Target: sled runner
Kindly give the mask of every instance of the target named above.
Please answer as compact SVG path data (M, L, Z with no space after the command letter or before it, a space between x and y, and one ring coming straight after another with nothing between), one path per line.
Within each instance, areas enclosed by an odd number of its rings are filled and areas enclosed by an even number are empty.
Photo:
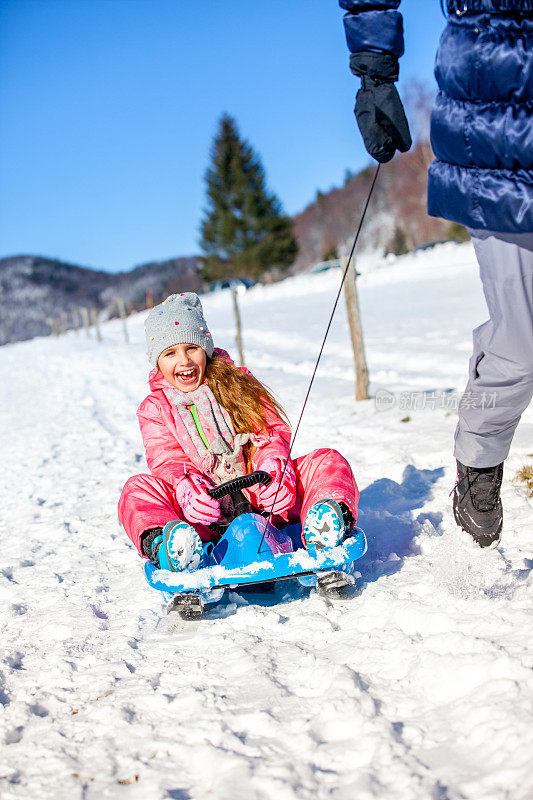
M159 569L150 562L144 564L146 580L151 587L163 593L170 602L167 611L177 610L183 618L193 618L201 616L204 604L218 602L227 588L237 589L295 577L303 586L316 587L323 593L332 593L344 586L354 584L354 562L366 552L365 532L355 526L336 547L313 550L303 548L300 523L288 525L279 531L266 518L250 506L241 490L259 483L268 485L272 479L267 472L256 471L248 475L231 480L209 490L210 495L219 500L229 494L233 504L234 518L225 529L217 543L209 542L204 545L202 562L204 566L198 569L175 572ZM216 532L222 532L217 524Z

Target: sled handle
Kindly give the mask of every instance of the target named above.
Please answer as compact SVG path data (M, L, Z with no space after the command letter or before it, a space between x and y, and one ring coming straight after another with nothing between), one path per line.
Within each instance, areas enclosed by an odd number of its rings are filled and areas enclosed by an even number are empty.
M233 504L233 518L252 511L257 511L251 505L243 494L241 490L252 486L258 483L268 486L272 480L271 475L265 471L257 470L247 475L233 479L214 487L207 489L208 494L215 499L219 500L227 495L229 495ZM208 527L212 530L218 533L223 533L227 527L227 524L221 523L213 523Z
M207 490L208 494L215 499L220 499L225 496L233 494L258 483L268 486L272 480L272 476L264 470L257 470L247 475L233 479Z

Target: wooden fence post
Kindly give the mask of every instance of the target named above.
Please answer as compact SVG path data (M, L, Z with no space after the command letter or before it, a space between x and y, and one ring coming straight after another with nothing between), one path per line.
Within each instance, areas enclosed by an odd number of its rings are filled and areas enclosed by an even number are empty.
M73 327L77 336L79 333L80 322L79 317L78 310L74 308L71 311L73 323Z
M356 375L356 400L366 400L369 396L369 380L360 315L357 292L355 261L353 256L345 280L344 287L345 299L353 349ZM341 266L344 272L346 268L348 257L344 255L341 259Z
M102 342L102 337L99 325L99 320L98 313L97 309L93 307L90 311L91 323L94 325L96 336L97 341Z
M86 307L81 307L80 310L81 316L86 333L88 339L90 337L90 332L89 313Z
M126 344L129 344L129 338L126 321L127 317L126 309L125 304L122 298L117 297L117 304L120 316L122 320L123 326L124 339Z
M245 366L244 354L242 338L241 320L237 294L237 290L232 287L232 296L236 330L236 342L241 366Z

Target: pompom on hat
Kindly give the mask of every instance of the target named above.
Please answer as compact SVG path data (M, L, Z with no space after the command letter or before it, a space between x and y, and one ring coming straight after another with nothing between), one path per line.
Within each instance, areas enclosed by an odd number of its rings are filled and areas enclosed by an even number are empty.
M159 305L152 308L145 322L145 330L148 358L153 367L157 367L157 362L160 355L165 349L173 345L190 343L198 345L204 349L208 357L212 357L214 349L214 344L203 315L201 302L197 294L190 292L170 295Z

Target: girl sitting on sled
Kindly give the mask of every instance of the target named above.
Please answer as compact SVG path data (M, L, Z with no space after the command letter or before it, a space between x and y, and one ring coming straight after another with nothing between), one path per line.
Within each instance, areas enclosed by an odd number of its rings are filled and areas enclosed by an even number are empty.
M268 391L247 369L236 367L225 351L214 347L198 296L193 293L171 294L162 304L152 309L145 323L148 357L153 368L149 376L150 391L137 412L151 475L136 475L126 482L119 501L119 519L140 554L159 567L177 571L202 567L202 544L219 538L209 525L224 521L228 508L208 494L208 488L256 470L264 470L273 478L268 487L258 485L243 491L254 508L268 515L276 528L301 520L303 545L308 548L334 547L355 524L359 494L349 463L334 449L319 449L287 462L291 434L279 404Z

